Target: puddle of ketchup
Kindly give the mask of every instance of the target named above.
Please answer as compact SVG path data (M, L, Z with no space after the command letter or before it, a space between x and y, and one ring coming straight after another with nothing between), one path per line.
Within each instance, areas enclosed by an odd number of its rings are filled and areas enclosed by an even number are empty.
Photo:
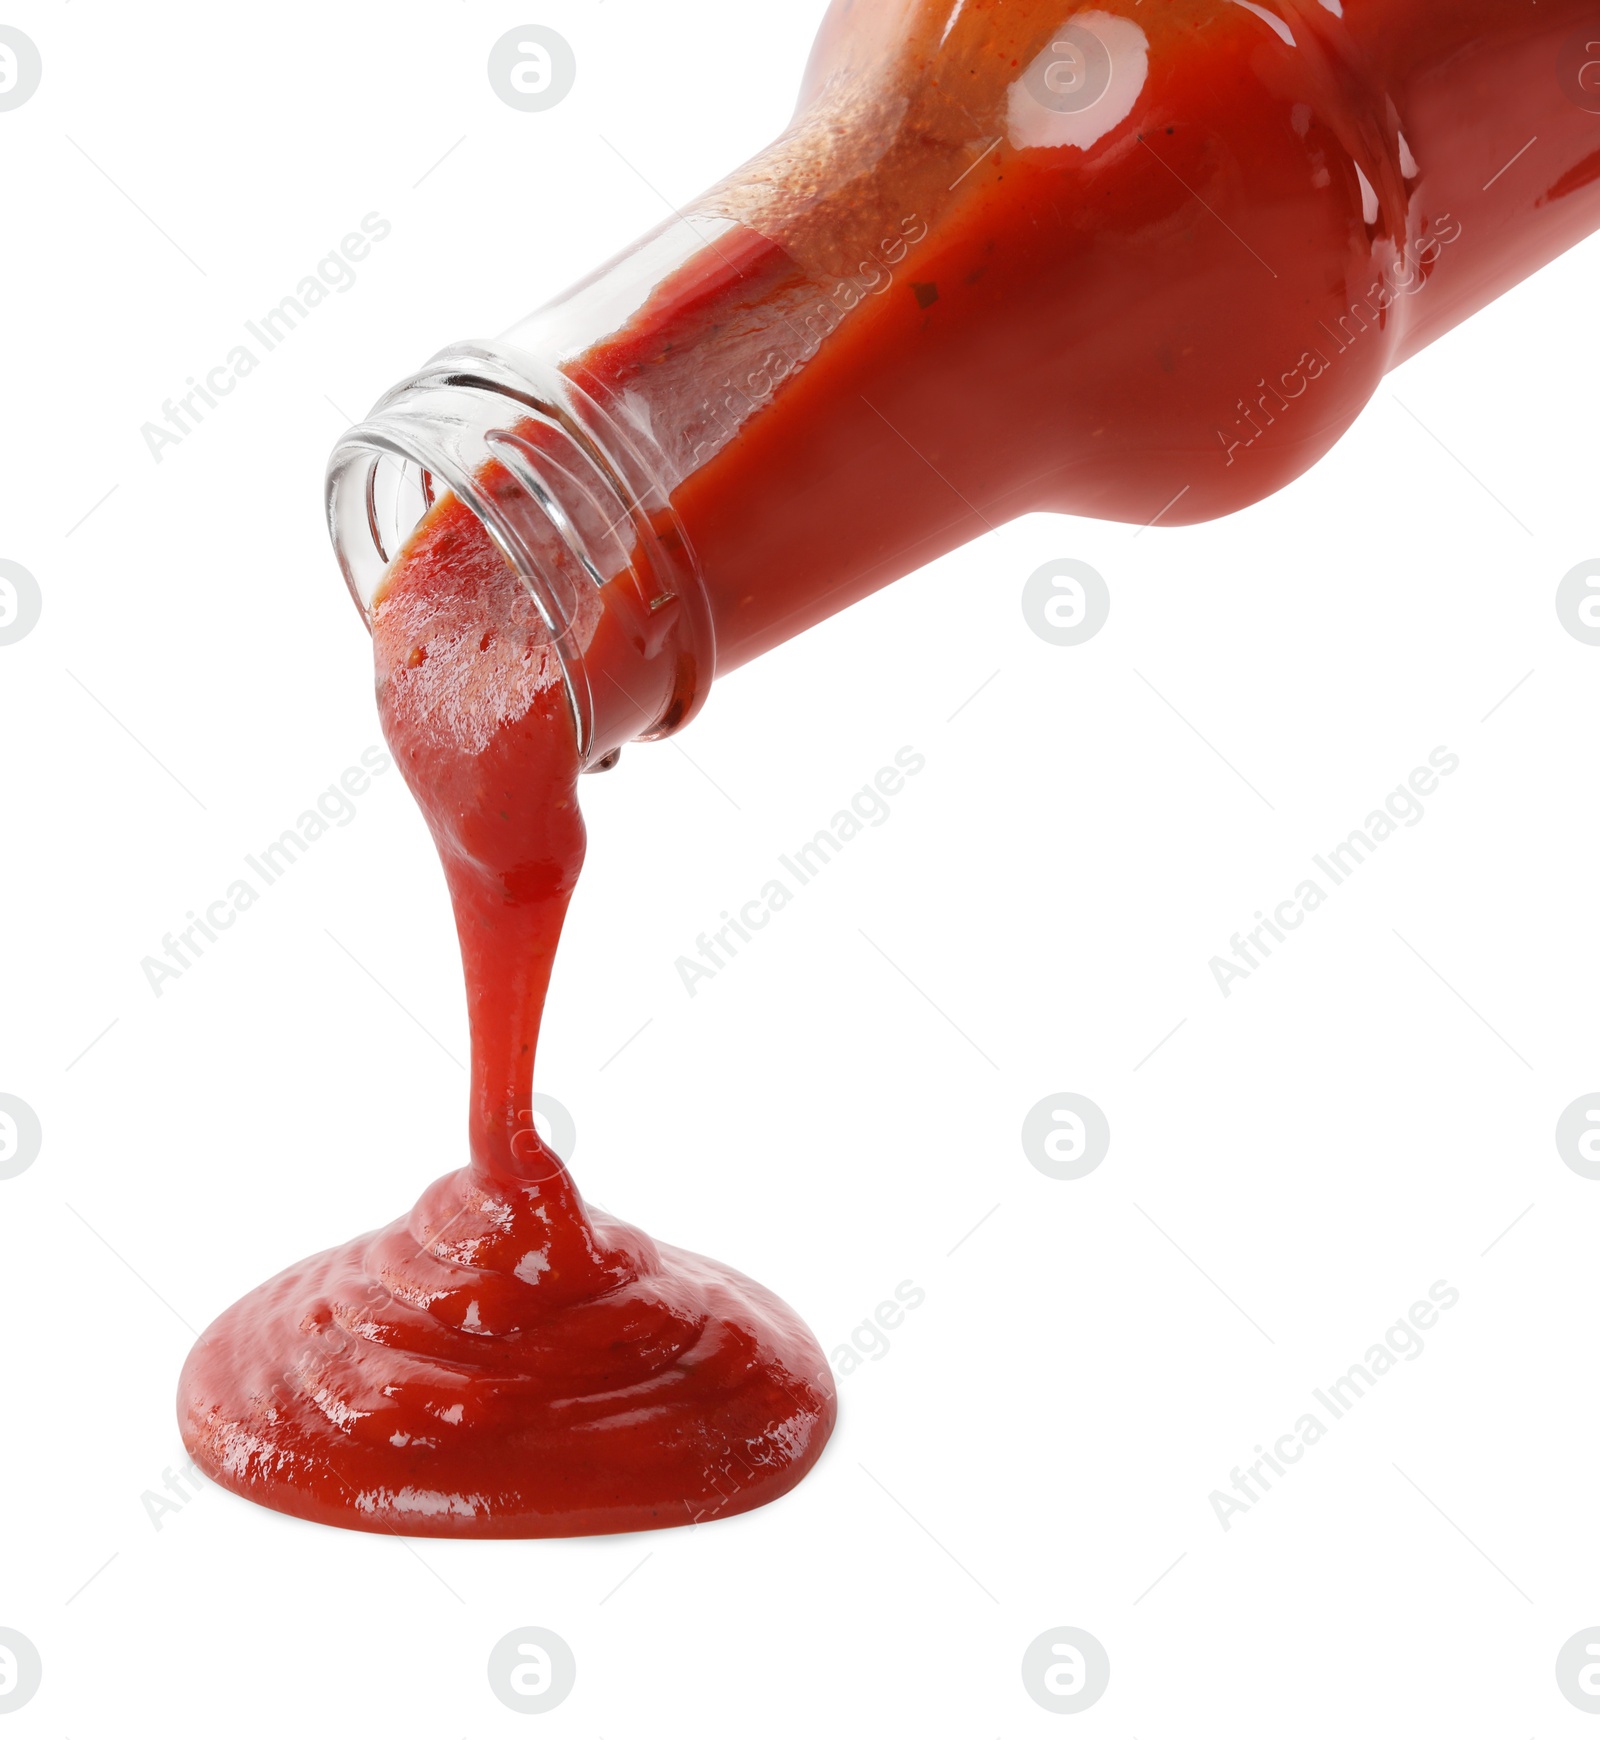
M373 619L379 701L386 737L435 835L455 909L472 1027L470 1165L438 1180L402 1221L295 1265L233 1306L208 1330L182 1375L182 1424L190 1454L220 1484L285 1513L342 1526L423 1535L562 1536L662 1527L733 1514L780 1496L819 1456L834 1421L834 1394L822 1352L798 1318L765 1288L716 1262L666 1246L585 1204L565 1168L533 1127L533 1058L557 940L584 854L575 732L548 634L521 584L468 510L449 496L434 509L387 580Z
M989 115L1021 60L961 46L964 31L1037 39L1045 5L834 6L812 67L815 93L834 58L882 61L881 88L817 130L869 141L881 111L884 157L833 205L727 209L740 226L664 282L628 326L567 366L597 396L644 404L663 439L701 417L709 381L742 424L672 491L716 618L719 669L740 663L1006 517L1042 508L1169 523L1231 511L1298 476L1355 417L1386 369L1600 223L1599 121L1561 85L1557 49L1583 22L1577 0L1535 8L1506 0L1283 0L1287 20L1217 0L1103 6L1150 37L1149 73L1128 121L1097 150L1033 149L942 124L971 97ZM821 1453L835 1417L822 1351L790 1309L752 1281L591 1210L531 1122L534 1053L552 960L584 848L573 724L549 638L528 596L470 512L449 497L432 510L385 581L373 620L380 706L387 739L435 834L455 907L473 1032L469 1165L439 1180L404 1220L288 1269L226 1311L190 1356L179 1411L189 1453L220 1484L277 1510L347 1527L464 1536L574 1535L679 1524L748 1509L792 1488ZM855 268L857 232L877 249L872 292L812 348L798 337L806 297ZM804 181L805 126L776 150L770 186ZM1390 91L1401 98L1408 142L1389 170L1380 113ZM932 67L947 43L966 84L944 93ZM926 125L894 119L900 95L926 109ZM1375 165L1364 200L1351 149Z

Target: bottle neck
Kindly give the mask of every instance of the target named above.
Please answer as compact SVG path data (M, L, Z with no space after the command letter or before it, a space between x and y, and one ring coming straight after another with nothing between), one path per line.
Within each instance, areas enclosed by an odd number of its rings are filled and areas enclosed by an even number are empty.
M584 765L596 767L631 737L667 735L695 713L713 679L1016 515L1039 510L1168 527L1234 512L1281 488L1315 462L1356 418L1388 368L1600 223L1585 9L1593 0L1545 0L1535 9L1477 0L1442 9L1428 0L1276 0L1279 9L1103 0L1065 25L1044 0L977 9L942 0L865 7L834 0L796 121L773 145L681 213L494 342L452 348L388 395L335 452L327 495L331 528L351 590L368 614L387 568L437 496L452 492L479 516L542 610L563 664ZM1493 139L1484 138L1479 91L1499 91Z
M537 604L561 663L583 767L607 766L628 740L667 736L688 721L703 703L715 668L715 634L701 574L670 499L671 467L646 428L622 424L552 363L504 342L453 345L384 396L367 419L346 434L331 457L325 494L330 530L346 583L369 625L385 574L436 501L452 493L475 513Z

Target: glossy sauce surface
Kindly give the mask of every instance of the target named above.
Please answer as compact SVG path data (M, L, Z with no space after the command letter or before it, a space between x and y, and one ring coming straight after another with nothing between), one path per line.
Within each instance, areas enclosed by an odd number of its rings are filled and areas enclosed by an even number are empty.
M1170 527L1230 514L1282 488L1321 458L1359 415L1387 371L1600 226L1600 26L1587 0L1103 0L1086 7L1014 0L854 1L830 9L791 130L685 214L708 240L624 333L596 340L567 366L600 399L650 424L683 474L672 499L712 599L719 672L743 663L896 578L1023 512L1051 511ZM1105 45L1104 94L1081 113L1044 106L1063 19Z

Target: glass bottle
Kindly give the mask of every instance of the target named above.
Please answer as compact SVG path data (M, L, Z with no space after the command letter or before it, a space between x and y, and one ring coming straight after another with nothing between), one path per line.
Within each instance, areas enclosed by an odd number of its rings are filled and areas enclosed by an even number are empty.
M624 742L678 730L703 702L713 678L1007 518L1039 509L1169 526L1230 513L1282 486L1319 459L1354 419L1386 371L1600 225L1600 31L1588 0L1509 6L1498 0L1310 0L1104 0L1076 12L1057 0L835 0L820 31L792 124L774 144L650 235L493 342L454 345L388 394L332 455L327 494L331 532L348 584L363 610L427 505L452 490L477 513L534 596L559 646L585 765L608 765Z

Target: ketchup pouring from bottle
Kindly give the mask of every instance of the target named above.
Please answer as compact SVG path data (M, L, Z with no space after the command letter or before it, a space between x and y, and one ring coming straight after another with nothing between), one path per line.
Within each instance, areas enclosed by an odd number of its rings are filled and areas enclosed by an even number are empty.
M186 1445L211 1477L262 1504L325 1523L419 1534L557 1536L680 1524L749 1509L790 1489L822 1453L835 1413L822 1351L792 1311L755 1282L593 1211L532 1124L533 1061L551 964L584 846L576 777L630 739L679 729L714 677L1006 518L1039 508L1171 525L1237 510L1298 476L1351 424L1384 372L1600 224L1600 25L1578 0L1163 0L1110 0L1078 11L1021 0L837 0L823 26L794 124L777 143L632 252L491 345L445 353L348 438L333 498L341 557L373 631L383 729L438 844L456 915L473 1037L467 1165L441 1178L403 1220L289 1268L224 1312L189 1358L179 1404ZM413 493L382 493L385 463Z

